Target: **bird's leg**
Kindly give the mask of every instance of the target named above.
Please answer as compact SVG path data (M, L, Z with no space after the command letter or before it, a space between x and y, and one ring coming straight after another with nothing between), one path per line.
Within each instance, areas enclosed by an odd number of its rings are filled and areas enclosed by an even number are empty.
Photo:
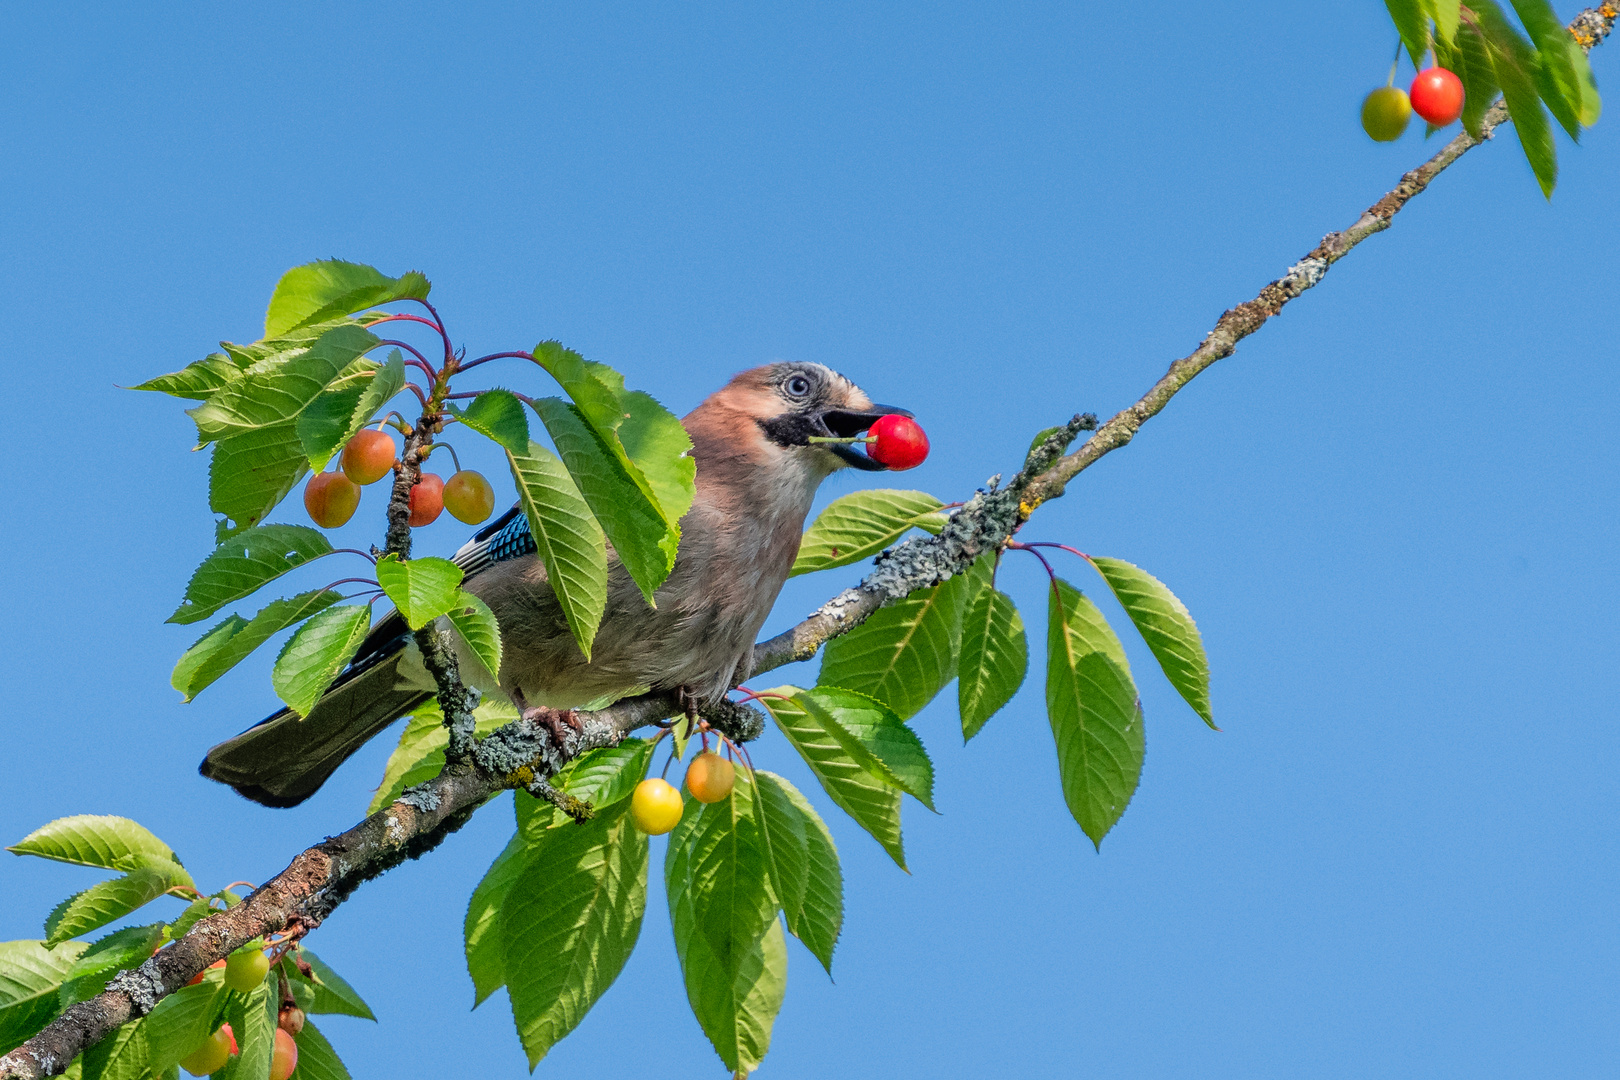
M676 688L675 693L676 700L686 719L685 738L689 739L696 730L699 722L699 707L701 700L697 694L690 687L682 685Z
M577 734L583 732L583 727L574 710L558 710L543 706L529 706L522 692L514 688L509 694L520 711L521 718L526 721L539 724L550 734L554 743L560 748L564 746L564 728L567 727Z

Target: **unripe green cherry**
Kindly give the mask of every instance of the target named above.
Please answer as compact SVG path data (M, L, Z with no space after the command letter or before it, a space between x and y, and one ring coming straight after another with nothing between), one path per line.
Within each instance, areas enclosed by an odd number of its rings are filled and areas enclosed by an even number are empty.
M488 519L494 509L494 493L489 481L479 473L471 470L459 470L445 482L442 494L443 507L456 519L466 524L479 524Z
M1371 91L1364 100L1361 117L1364 130L1374 141L1389 142L1399 138L1406 128L1412 111L1411 103L1405 91L1393 86L1384 86Z
M246 993L256 989L264 980L270 968L269 959L261 949L254 948L233 953L227 960L224 976L224 983L231 989Z
M211 1074L223 1068L229 1060L234 1042L229 1026L225 1025L208 1037L192 1052L180 1060L179 1065L193 1076L203 1076Z

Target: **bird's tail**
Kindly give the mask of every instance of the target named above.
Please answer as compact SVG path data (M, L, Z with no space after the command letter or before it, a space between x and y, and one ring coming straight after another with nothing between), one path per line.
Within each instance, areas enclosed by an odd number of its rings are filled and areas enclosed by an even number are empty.
M352 753L398 718L432 696L411 680L400 676L408 639L401 621L397 634L381 623L353 665L324 694L305 718L286 708L209 751L199 769L203 776L229 785L246 798L271 807L291 807L309 798Z

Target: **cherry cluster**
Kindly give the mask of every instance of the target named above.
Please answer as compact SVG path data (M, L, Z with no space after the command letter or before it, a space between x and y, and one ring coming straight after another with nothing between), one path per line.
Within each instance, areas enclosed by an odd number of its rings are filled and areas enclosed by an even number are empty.
M1439 128L1448 125L1461 117L1465 99L1464 87L1458 76L1446 68L1435 66L1418 72L1407 92L1393 85L1394 70L1392 69L1389 84L1371 91L1364 100L1361 116L1363 129L1374 141L1387 142L1398 139L1407 127L1411 114L1415 113L1429 124Z
M262 947L250 946L232 954L228 960L218 961L192 979L189 985L198 985L213 969L221 969L224 986L242 993L249 993L262 984L270 970L270 959ZM294 1037L303 1029L306 1019L304 1011L289 1001L284 1003L279 1013L269 1074L270 1080L287 1080L296 1068L299 1051ZM178 1064L192 1076L206 1076L222 1070L240 1051L230 1023L224 1023Z
M309 480L304 495L306 509L316 524L324 528L336 528L348 522L358 506L361 486L368 485L394 473L398 466L394 441L389 434L379 428L362 430L351 438L342 451L339 470L318 473ZM410 493L410 526L417 527L433 523L445 509L465 524L478 524L488 519L494 508L494 492L488 480L477 471L460 469L457 461L457 470L448 481L435 474L424 472ZM431 449L448 448L454 459L454 451L445 444L435 444Z

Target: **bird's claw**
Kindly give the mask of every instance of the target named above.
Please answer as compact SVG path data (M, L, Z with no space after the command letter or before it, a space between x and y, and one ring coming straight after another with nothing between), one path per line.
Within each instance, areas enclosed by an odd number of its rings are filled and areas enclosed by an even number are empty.
M574 710L559 710L541 706L537 706L523 710L522 719L528 722L540 724L551 735L552 739L559 747L564 745L566 728L579 735L584 729Z

